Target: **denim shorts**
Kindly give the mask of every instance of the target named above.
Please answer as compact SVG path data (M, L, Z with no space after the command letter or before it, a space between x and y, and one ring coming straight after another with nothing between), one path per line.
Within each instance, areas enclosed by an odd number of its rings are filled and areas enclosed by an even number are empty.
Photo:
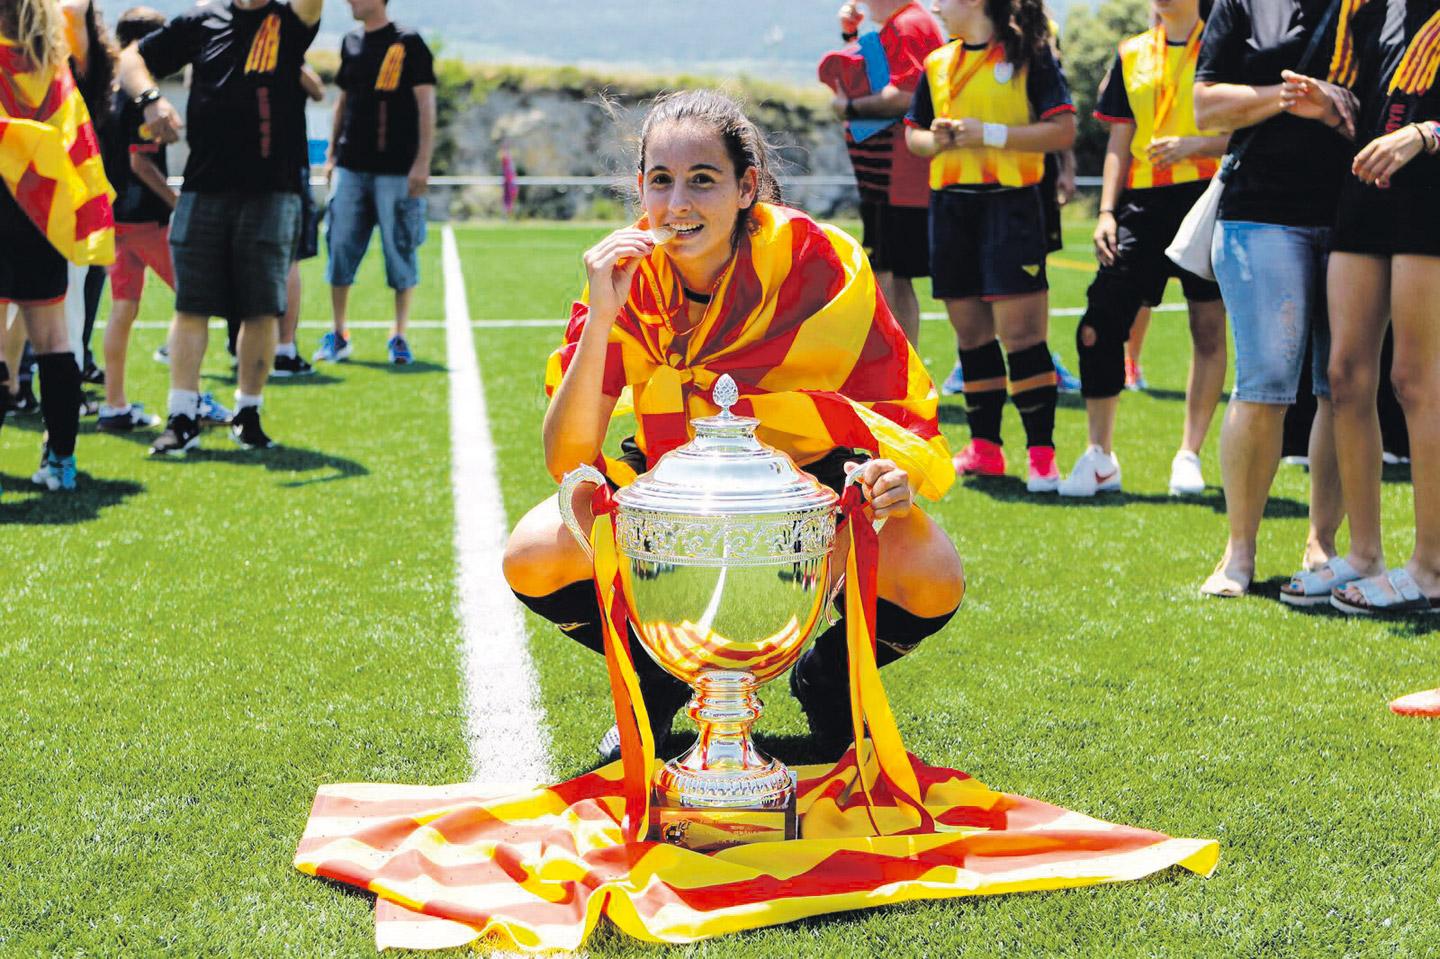
M333 286L352 286L375 229L379 226L388 286L396 292L411 289L419 284L418 251L426 238L426 199L409 197L407 176L367 173L336 167L328 209L327 243L329 254L327 280Z
M183 313L239 320L282 315L287 307L286 283L301 229L301 197L292 193L235 194L182 192L171 223L170 240L176 283L176 310Z
M1310 360L1316 397L1328 397L1329 330L1326 295L1326 274L1330 229L1322 227L1299 227L1255 222L1222 220L1217 223L1212 250L1213 266L1229 316L1234 341L1235 369L1234 399L1260 404L1289 405L1296 399L1304 361Z

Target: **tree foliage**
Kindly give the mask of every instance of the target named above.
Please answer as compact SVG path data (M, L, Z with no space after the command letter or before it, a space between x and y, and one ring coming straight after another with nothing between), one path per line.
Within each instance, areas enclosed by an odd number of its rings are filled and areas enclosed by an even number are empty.
M1142 32L1148 28L1150 21L1149 0L1104 0L1095 11L1077 4L1068 15L1063 40L1064 64L1079 115L1079 129L1075 148L1079 173L1097 176L1100 172L1108 133L1105 126L1092 117L1101 82L1116 56L1118 43L1126 37Z

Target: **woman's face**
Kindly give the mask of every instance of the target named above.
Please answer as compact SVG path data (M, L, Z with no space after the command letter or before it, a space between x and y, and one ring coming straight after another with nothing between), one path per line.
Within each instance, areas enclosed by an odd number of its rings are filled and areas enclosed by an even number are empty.
M1152 0L1152 10L1156 16L1175 15L1182 17L1198 16L1199 0Z
M645 147L645 167L638 178L642 205L652 227L667 226L676 231L673 239L662 248L674 262L703 269L716 266L729 258L737 216L755 202L758 176L753 168L739 176L720 136L714 129L700 122L669 123L652 131Z
M948 35L954 36L962 33L964 27L968 24L978 5L978 0L934 0L931 6L931 11L941 22L945 28Z

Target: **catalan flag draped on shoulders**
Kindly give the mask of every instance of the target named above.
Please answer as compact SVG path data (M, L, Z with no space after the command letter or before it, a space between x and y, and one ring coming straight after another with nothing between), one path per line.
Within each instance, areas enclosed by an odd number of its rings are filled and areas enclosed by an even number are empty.
M0 178L27 216L67 260L78 265L106 265L114 261L114 222L112 204L115 194L105 176L99 144L91 118L67 65L47 74L37 70L23 48L0 35Z
M856 240L793 209L762 203L753 208L753 227L719 280L705 316L686 340L677 341L672 320L684 309L683 286L662 250L657 249L638 270L629 299L611 330L603 389L613 397L630 388L637 425L636 440L650 462L689 440L689 419L718 412L709 400L714 381L727 372L739 385L742 397L733 412L762 420L759 439L791 455L802 467L837 448L861 449L895 461L908 471L922 495L937 500L955 480L949 450L937 424L938 397L932 381L879 294L868 261ZM575 304L563 346L550 357L545 386L553 396L574 354L589 311L583 302ZM599 466L621 486L634 479L634 471L623 462L607 459Z
M1024 797L995 791L957 770L929 765L905 751L877 682L872 631L869 645L851 646L852 719L870 732L835 765L797 767L799 840L741 845L707 853L644 840L636 825L635 734L648 738L648 722L630 722L620 761L555 786L465 784L436 787L346 784L321 786L294 860L297 870L374 892L377 945L382 948L454 948L485 938L494 946L531 952L580 948L603 916L637 940L682 943L823 914L909 901L1074 887L1136 879L1175 865L1208 876L1218 861L1218 845L1104 822ZM709 388L723 372L740 382L746 402L735 409L763 420L762 437L803 463L837 447L862 447L905 463L929 495L940 496L952 480L947 451L938 433L934 387L875 291L873 277L855 241L790 209L760 205L754 230L721 280L704 320L682 350L668 320L680 310L682 291L661 255L641 266L630 301L613 327L604 389L614 397L631 388L642 446L651 461L686 440L686 417L710 414ZM871 588L846 589L847 619L873 619L873 568L859 570L853 541L846 577L871 580ZM587 315L582 303L550 364L548 386L557 386ZM601 595L615 570L601 569L608 524L597 520L593 537ZM628 645L607 636L606 652L622 728L615 656L628 656ZM647 738L641 750L648 771L654 748Z

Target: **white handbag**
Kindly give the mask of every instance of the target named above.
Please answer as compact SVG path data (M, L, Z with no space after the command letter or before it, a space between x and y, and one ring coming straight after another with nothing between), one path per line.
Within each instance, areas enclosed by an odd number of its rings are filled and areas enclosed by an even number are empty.
M1211 281L1215 280L1212 264L1212 245L1224 184L1226 170L1222 167L1221 171L1212 177L1207 188L1185 216L1172 242L1165 250L1166 256L1183 269L1203 279Z

